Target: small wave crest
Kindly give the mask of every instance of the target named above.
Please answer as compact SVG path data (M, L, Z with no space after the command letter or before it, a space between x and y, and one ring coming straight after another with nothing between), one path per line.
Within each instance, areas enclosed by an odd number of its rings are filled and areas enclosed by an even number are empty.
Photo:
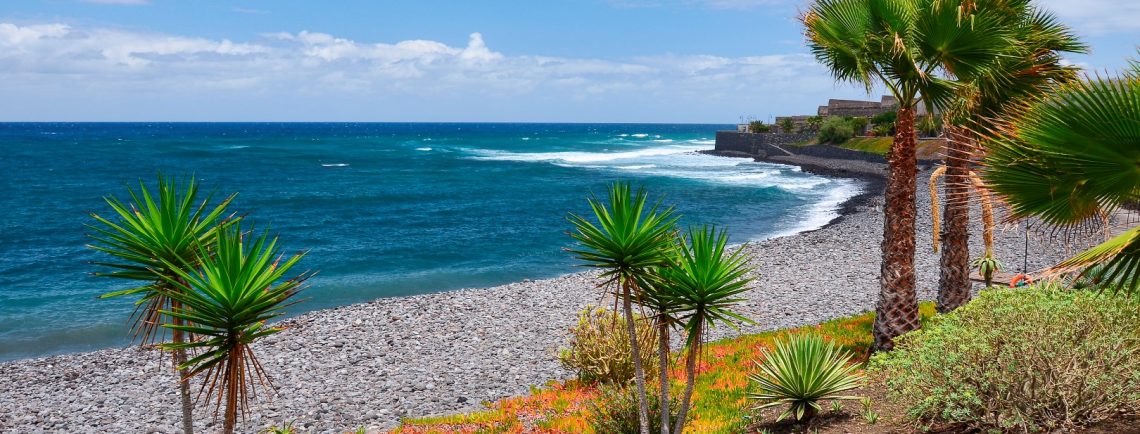
M345 163L322 163L321 166L324 167L346 167L350 165L346 163Z
M430 147L419 147L414 149L417 151L421 151L426 152L431 151L434 149Z
M483 160L534 162L561 161L567 163L594 163L659 156L690 153L704 148L692 146L674 146L646 148L632 151L614 152L556 152L534 153L519 153L504 151L480 149L471 150L476 156L472 158Z

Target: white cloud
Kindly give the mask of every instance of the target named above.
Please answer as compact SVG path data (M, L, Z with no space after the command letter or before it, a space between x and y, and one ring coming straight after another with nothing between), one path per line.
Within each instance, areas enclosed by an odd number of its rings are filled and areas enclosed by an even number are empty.
M1054 12L1063 22L1072 26L1080 33L1092 35L1104 35L1116 32L1130 33L1133 40L1140 36L1140 1L1130 0L1039 0L1037 3L1044 8Z
M491 48L481 33L472 33L463 47L430 40L410 40L391 42L364 42L317 32L263 34L250 41L221 40L107 28L86 28L54 23L27 25L0 23L0 93L27 94L28 104L9 104L0 110L0 118L12 118L16 106L26 110L38 104L56 108L76 100L119 99L122 106L142 97L168 101L160 118L178 118L178 101L191 99L208 108L225 111L233 108L222 101L238 97L248 101L274 101L261 109L271 112L292 101L349 107L348 100L361 105L381 100L402 102L390 110L418 108L429 113L453 106L458 117L464 109L455 103L496 101L504 107L532 107L523 114L537 116L535 109L571 102L617 110L625 104L628 116L634 103L644 108L667 103L704 110L733 110L729 123L746 107L785 104L768 110L791 111L790 102L811 108L836 90L826 72L807 54L736 57L661 54L621 60L524 55L507 55ZM199 108L198 112L221 113Z

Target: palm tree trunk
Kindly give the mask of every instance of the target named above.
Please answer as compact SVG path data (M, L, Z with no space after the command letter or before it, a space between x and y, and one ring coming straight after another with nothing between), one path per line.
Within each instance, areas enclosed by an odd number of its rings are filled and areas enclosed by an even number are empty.
M896 128L896 134L888 156L888 175L885 195L884 218L884 232L882 244L881 286L874 326L875 351L889 351L894 347L893 338L920 327L915 286L914 259L915 255L916 183L917 167L914 122L915 115L913 107L899 107Z
M937 310L941 313L949 312L967 303L971 297L971 287L969 279L969 229L969 192L970 188L968 151L971 138L968 130L962 127L947 125L946 130L948 138L945 162L946 168L944 217L946 222L942 236L943 250L940 259L940 272L939 289L937 297Z
M659 339L658 354L659 359L658 364L660 384L661 434L669 434L670 430L670 411L669 390L668 371L670 355L669 346L669 327L664 318L659 317L657 322Z
M680 409L674 427L674 433L679 434L683 433L683 431L695 384L696 374L696 367L697 358L700 352L704 325L703 316L697 319L695 328L691 333L697 337L690 336L691 343L687 354L686 367L686 386L684 392Z
M179 390L181 405L183 430L184 434L193 434L193 404L190 396L189 381L185 371L177 368L187 361L187 354L185 349L178 349L173 352L173 357L179 380ZM172 335L172 341L177 344L185 342L185 335L183 331L174 328ZM181 309L181 303L171 300L171 309L177 311ZM183 320L176 317L171 317L174 326L179 326L183 325Z
M637 340L636 326L634 320L631 301L632 297L629 282L622 282L622 295L623 309L626 321L627 331L630 340L632 360L635 368L635 381L638 392L639 412L640 434L649 434L649 418L647 394L646 391L644 370Z

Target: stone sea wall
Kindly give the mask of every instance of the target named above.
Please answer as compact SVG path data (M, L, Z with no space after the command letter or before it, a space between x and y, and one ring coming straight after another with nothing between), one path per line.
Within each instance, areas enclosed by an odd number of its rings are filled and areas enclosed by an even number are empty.
M772 145L782 147L805 142L814 138L814 134L806 133L797 134L763 133L757 134L732 131L717 131L715 151L719 153L740 153L755 157L765 158L770 155L785 153Z

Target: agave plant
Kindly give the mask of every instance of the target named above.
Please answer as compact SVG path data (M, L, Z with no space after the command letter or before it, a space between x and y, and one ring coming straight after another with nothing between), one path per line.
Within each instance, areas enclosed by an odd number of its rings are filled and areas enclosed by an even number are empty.
M1131 70L1111 79L1091 78L1061 86L1050 96L1024 104L988 137L990 152L986 159L985 180L1010 206L1014 218L1035 217L1048 224L1063 228L1079 227L1091 221L1099 221L1123 205L1140 200L1140 174L1135 163L1140 159L1140 64L1133 63ZM1096 275L1098 281L1112 283L1112 290L1132 294L1140 293L1140 225L1064 261L1053 269L1057 272L1074 272L1086 276Z
M178 276L167 281L179 290L168 295L181 305L162 313L181 320L182 324L163 324L166 328L193 334L198 338L188 342L160 344L160 348L171 351L194 350L199 355L178 366L189 378L205 373L204 392L207 403L215 397L215 418L220 410L224 416L223 433L232 434L239 411L243 414L247 411L250 397L255 396L257 384L269 384L268 379L251 346L260 338L279 332L283 328L267 326L267 321L283 314L283 309L296 302L291 300L301 288L307 274L285 279L286 274L305 254L298 254L287 258L278 252L277 239L264 234L254 238L242 232L239 226L235 225L218 232L218 236L210 246L201 248L202 261L199 270L175 269Z
M757 362L759 373L749 376L756 387L756 392L748 394L750 398L759 401L758 409L789 404L788 409L778 416L777 421L792 416L796 421L810 419L822 409L819 402L826 400L854 400L860 397L842 395L842 393L860 387L863 376L856 372L857 365L850 363L852 355L835 347L834 343L825 341L821 336L813 333L801 333L777 342L773 352L766 348L762 350L763 362Z
M157 192L153 193L141 182L138 191L127 188L131 201L127 204L112 196L104 199L114 212L110 218L92 214L95 224L90 224L92 242L88 247L112 258L94 263L112 269L95 275L141 282L139 286L107 293L99 298L139 296L132 319L132 334L142 344L150 344L164 339L160 326L169 320L178 325L184 325L182 318L166 318L162 312L180 308L179 302L171 296L180 291L180 287L170 282L178 280L180 270L195 268L202 258L202 246L210 245L220 229L237 221L232 215L226 215L226 208L233 199L232 195L213 207L209 207L210 195L199 201L199 184L191 177L181 188L174 179L158 176ZM192 404L187 381L180 381L180 396L182 407L184 433L193 433ZM173 343L181 343L188 340L183 330L175 329L172 334ZM174 365L185 363L187 356L183 349L173 352Z
M645 378L633 314L633 302L642 297L642 283L652 278L658 269L669 265L669 257L673 247L673 228L677 219L671 208L661 209L659 204L651 206L647 205L648 194L643 190L633 191L628 183L615 183L610 186L608 201L592 197L588 200L598 224L573 214L568 218L576 230L570 236L580 244L569 251L585 262L585 266L601 269L602 287L613 293L620 302L626 321L626 332L630 338L632 356L639 399L639 419L643 434L648 434L649 420L648 402L646 397Z
M697 360L703 349L708 329L720 324L736 328L738 323L753 322L732 310L733 305L745 300L739 296L750 289L748 285L752 279L746 275L753 269L748 265L748 257L741 247L729 253L726 248L728 237L725 231L718 232L714 227L701 227L688 230L687 241L682 241L675 264L660 271L665 294L673 307L672 315L682 326L687 335L686 346L686 383L680 409L674 427L674 432L681 433L685 423L697 375Z

